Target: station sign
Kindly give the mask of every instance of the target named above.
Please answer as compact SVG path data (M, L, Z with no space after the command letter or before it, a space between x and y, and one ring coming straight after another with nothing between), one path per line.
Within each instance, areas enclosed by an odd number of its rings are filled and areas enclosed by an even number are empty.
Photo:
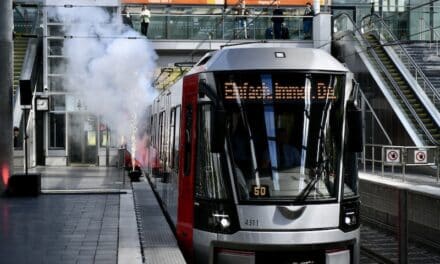
M385 155L385 159L386 163L400 163L401 157L401 153L400 149L386 149Z
M429 163L428 162L428 155L427 150L414 150L414 163L419 164Z

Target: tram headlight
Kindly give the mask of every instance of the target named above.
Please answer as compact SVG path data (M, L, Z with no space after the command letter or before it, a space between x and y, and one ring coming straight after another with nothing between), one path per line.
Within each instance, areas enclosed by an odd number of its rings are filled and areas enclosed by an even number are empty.
M228 228L230 226L230 222L228 218L222 218L220 221L221 226L224 228Z
M226 214L214 213L213 212L212 216L214 220L213 222L218 225L220 225L221 228L225 229L229 228L230 224L231 224L229 219L229 215Z
M349 226L356 225L357 221L356 216L354 212L350 212L346 214L345 219L344 221L347 226Z
M211 201L206 201L200 200L195 203L195 215L198 216L194 218L194 228L205 231L226 234L233 234L239 230L239 224L237 215L233 203L222 203Z
M358 199L353 201L345 201L341 204L340 221L340 228L345 232L349 232L358 228L359 226L359 203Z

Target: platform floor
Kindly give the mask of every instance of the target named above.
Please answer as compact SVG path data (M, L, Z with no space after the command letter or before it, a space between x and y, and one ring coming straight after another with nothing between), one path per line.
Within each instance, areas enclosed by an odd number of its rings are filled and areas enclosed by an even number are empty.
M40 172L42 176L42 194L37 197L0 197L0 264L43 263L47 264L54 263L98 263L106 264L117 263L142 263L142 255L133 196L130 182L127 177L123 179L123 172L116 168L82 167L61 167L57 168L42 167L30 170L30 172Z
M0 263L8 264L29 263L117 263L120 195L116 194L107 194L91 195L86 194L82 195L41 195L37 197L0 198Z

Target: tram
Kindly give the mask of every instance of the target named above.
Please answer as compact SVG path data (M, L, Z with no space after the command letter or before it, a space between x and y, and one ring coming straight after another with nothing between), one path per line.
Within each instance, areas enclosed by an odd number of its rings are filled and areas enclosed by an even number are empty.
M150 147L154 148L160 162L159 169L146 168L148 177L175 229L177 239L187 261L191 263L359 263L359 204L356 153L362 151L361 117L357 105L352 73L328 53L315 49L291 47L266 43L224 47L217 51L206 54L182 79L160 94L148 108L147 131L150 137Z

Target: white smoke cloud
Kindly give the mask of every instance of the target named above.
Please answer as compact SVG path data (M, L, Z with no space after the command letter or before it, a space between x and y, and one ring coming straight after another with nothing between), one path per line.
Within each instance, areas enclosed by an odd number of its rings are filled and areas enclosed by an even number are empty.
M67 92L75 94L87 111L101 117L103 121L107 123L112 130L129 140L132 129L129 125L130 119L134 116L141 117L145 110L147 105L154 97L155 93L152 87L154 70L157 56L150 42L128 26L122 24L120 14L109 14L106 9L94 7L80 7L76 8L58 8L48 15L63 22L66 37L64 41L63 54L67 59L65 65L61 66L66 73L64 88Z

